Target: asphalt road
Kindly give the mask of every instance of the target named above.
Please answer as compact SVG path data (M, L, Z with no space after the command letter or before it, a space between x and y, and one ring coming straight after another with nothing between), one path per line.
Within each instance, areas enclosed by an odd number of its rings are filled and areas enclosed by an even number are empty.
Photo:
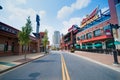
M60 52L55 51L50 54L37 60L31 62L20 67L10 71L4 74L0 75L0 80L120 80L120 73L111 69L104 67L100 65L96 64L84 59L82 59L79 57L72 55L74 53L68 54L70 53Z

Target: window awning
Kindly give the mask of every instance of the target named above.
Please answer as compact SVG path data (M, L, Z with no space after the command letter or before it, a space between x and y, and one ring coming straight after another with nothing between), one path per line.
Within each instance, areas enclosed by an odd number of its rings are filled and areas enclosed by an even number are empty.
M116 45L120 45L120 41L114 41L115 46ZM112 43L111 43L107 45L109 45L110 46L114 44Z

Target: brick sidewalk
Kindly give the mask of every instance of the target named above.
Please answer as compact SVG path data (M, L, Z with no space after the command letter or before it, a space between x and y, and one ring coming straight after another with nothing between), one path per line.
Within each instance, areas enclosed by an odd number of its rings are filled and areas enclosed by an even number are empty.
M0 73L1 73L10 69L18 66L26 63L30 61L38 58L44 56L44 54L42 53L35 53L33 54L27 54L27 57L25 61L24 56L25 55L18 55L14 56L16 55L10 56L0 57Z
M114 58L113 60L113 55L107 54L95 53L89 52L79 51L75 51L75 54L85 57L86 57L99 62L110 66L113 66ZM118 56L118 61L120 64L120 56ZM116 66L119 67L120 69L120 66Z

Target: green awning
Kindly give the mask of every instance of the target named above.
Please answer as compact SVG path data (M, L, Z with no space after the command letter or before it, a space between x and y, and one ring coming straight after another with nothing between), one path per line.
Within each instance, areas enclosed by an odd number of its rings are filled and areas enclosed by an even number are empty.
M92 47L94 45L85 45L88 47Z
M120 41L114 41L115 46L116 45L120 45ZM114 44L112 43L111 43L107 45L109 45L110 46Z
M103 45L101 44L94 44L95 47L99 47Z

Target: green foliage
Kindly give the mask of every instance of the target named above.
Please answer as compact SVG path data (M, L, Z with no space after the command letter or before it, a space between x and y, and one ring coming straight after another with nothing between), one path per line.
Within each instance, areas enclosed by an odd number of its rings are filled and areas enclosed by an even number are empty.
M27 22L25 25L25 26L22 27L22 31L19 32L18 35L20 45L24 45L27 46L28 45L30 41L30 37L29 36L32 31L32 26L31 22L30 17L28 17Z
M45 33L43 38L42 41L44 47L46 50L46 47L48 43L48 33L47 29L43 32Z
M31 21L29 16L27 19L27 24L26 22L25 26L22 27L22 32L21 30L18 34L18 37L20 45L24 46L25 47L24 54L25 52L25 57L24 55L26 61L26 51L28 44L29 46L30 41L30 37L29 36L32 31L32 26Z

